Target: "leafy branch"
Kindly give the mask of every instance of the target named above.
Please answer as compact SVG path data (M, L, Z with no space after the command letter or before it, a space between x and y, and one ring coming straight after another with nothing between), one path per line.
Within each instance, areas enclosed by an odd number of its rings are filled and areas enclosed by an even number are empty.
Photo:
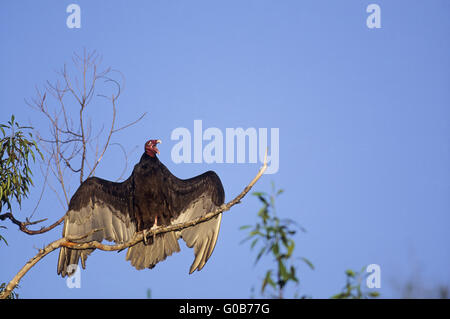
M366 278L368 274L365 271L365 267L358 272L352 271L354 270L349 269L345 271L346 279L346 283L341 292L332 296L331 299L362 299L375 298L379 296L379 293L376 291L368 292L364 291L361 284Z
M10 201L15 200L21 207L22 199L27 197L29 192L29 187L33 185L32 174L30 167L30 160L35 161L35 151L43 159L43 155L39 150L36 143L32 138L32 132L25 133L25 131L32 128L19 125L15 120L14 114L6 124L0 124L0 130L2 134L0 141L0 212L5 205L9 211L12 209Z
M305 230L293 220L284 218L284 219L279 218L276 212L275 203L276 198L284 192L282 189L276 191L272 182L272 193L270 194L263 192L255 192L251 194L257 197L263 206L257 213L258 221L255 226L251 229L248 235L242 242L252 240L250 246L253 250L259 243L259 249L255 261L255 265L259 262L262 256L271 254L277 268L267 270L261 286L261 293L264 293L269 285L273 290L273 296L279 298L283 298L284 288L291 282L299 285L299 279L297 273L297 267L293 261L294 257L295 242L292 237L300 230L304 232ZM305 257L299 258L313 270L315 266ZM243 230L251 228L253 226L245 225L239 228Z

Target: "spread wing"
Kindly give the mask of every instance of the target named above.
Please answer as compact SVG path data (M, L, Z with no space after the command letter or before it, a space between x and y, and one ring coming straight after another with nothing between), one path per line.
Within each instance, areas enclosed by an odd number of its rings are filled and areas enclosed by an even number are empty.
M127 201L131 196L131 190L128 182L118 183L111 182L94 177L86 180L78 189L72 198L69 205L69 209L65 217L63 232L63 236L70 239L77 238L74 242L87 242L95 240L100 242L104 239L118 243L123 243L129 241L135 233L135 225L133 216L130 209L132 203ZM73 265L78 265L80 258L83 269L85 268L85 263L88 256L94 249L78 250L62 247L60 250L57 268L57 273L63 276L70 275L77 269Z
M187 180L182 180L172 177L169 181L169 189L173 192L179 195L173 197L174 206L177 208L182 207L178 216L172 220L172 224L181 223L199 218L216 209L224 203L224 192L222 184L216 173L209 171L201 175ZM181 237L186 243L188 247L193 248L195 257L190 269L190 273L202 269L214 250L217 240L221 224L222 214L220 214L208 221L192 227L186 228L177 233L177 238Z
M192 227L184 229L176 234L177 236L182 238L190 248L194 248L195 257L189 271L190 274L196 270L201 270L211 255L215 247L219 233L222 214L220 214L208 221ZM220 206L215 205L210 196L204 194L190 204L186 210L176 219L175 218L174 223L181 223L195 219L203 216L207 213L213 211Z

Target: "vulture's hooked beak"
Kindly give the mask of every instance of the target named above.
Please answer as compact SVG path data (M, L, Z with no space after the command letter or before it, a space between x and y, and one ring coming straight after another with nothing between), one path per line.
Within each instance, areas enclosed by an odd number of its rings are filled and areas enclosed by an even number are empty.
M158 155L159 153L160 155L160 152L158 148L156 146L157 144L161 144L162 142L159 138L156 142L155 147L154 145L154 149Z

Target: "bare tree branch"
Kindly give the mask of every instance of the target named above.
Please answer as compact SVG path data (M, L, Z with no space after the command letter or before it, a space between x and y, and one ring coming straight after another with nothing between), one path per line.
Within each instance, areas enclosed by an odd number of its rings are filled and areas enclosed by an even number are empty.
M113 110L113 117L112 121L111 128L108 135L107 140L103 148L103 150L100 156L98 157L87 178L91 177L94 173L96 168L103 157L103 156L107 149L108 148L111 137L114 132L114 128L116 115L116 109L115 102L117 98L120 94L120 86L119 88L119 92L117 96L113 95L111 99Z
M127 169L128 165L128 155L123 145L119 143L112 143L109 145L115 145L119 146L122 151L124 155L125 160L124 161L124 167L120 175L115 181L116 182L121 181Z
M62 69L56 72L58 78L53 83L47 80L42 90L36 86L36 96L24 102L46 117L49 124L49 131L45 135L36 130L35 132L39 146L45 155L46 170L40 169L45 176L44 184L48 184L50 189L54 192L63 209L67 210L69 204L71 183L70 178L75 176L81 185L86 178L93 176L112 141L113 135L137 123L144 117L146 112L136 120L116 129L118 100L123 90L125 79L122 73L109 67L100 69L101 57L96 51L87 52L85 48L81 54L74 53L72 57L73 65L64 64ZM107 96L112 114L111 122L99 121L92 121L88 112L95 105L90 105L94 98ZM111 90L109 84L113 84L113 93L106 93L102 90ZM41 201L43 194L42 192L34 212ZM120 81L114 78L118 73ZM104 130L105 125L110 129ZM125 152L125 160L128 159Z
M124 126L114 130L113 133L115 133L119 131L127 128L134 125L144 118L147 113L148 112L144 112L138 119Z
M47 218L32 222L27 219L26 222L22 222L16 219L11 212L9 212L4 214L0 215L0 220L10 219L13 223L17 225L21 231L27 234L32 235L41 234L50 230L54 228L60 224L64 220L64 216L61 217L61 218L51 225L46 227L42 227L41 229L37 230L31 230L27 228L28 226L37 224L43 222L47 220Z

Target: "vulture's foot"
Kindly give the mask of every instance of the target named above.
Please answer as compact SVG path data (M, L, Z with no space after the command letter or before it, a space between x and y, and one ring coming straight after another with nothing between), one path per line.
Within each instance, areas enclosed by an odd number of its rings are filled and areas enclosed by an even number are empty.
M147 236L147 231L145 228L143 231L143 239L144 245L148 245Z

